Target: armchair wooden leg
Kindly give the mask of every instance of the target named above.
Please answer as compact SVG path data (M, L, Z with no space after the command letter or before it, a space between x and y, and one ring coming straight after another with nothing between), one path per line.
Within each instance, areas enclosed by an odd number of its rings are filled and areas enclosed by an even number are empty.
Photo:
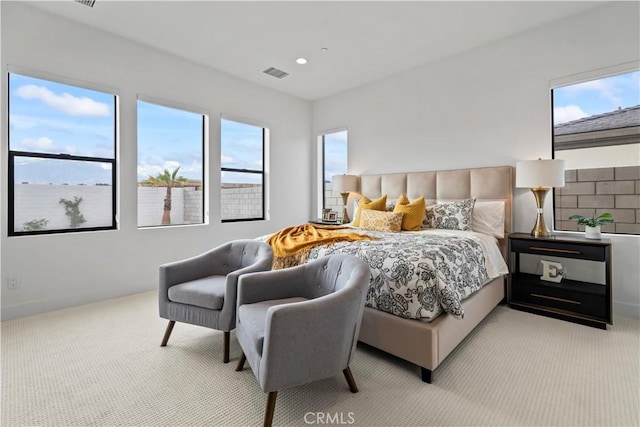
M223 358L223 362L228 364L229 360L229 356L230 336L230 332L226 331L225 333L224 331L224 348L223 353L224 351Z
M242 353L241 358L239 361L235 370L238 371L242 371L244 364L246 361L246 357L244 353Z
M277 391L269 392L267 402L263 426L266 427L272 427L273 416L274 414L277 395Z
M351 392L353 393L357 393L359 391L349 367L348 367L342 371L348 384Z
M172 332L173 328L175 324L175 321L171 320L170 320L166 329L165 332L161 345L161 347L162 347L166 346L169 338Z

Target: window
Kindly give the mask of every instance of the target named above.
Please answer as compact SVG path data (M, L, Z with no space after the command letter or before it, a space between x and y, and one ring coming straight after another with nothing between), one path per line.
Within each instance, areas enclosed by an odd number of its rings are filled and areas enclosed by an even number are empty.
M555 158L566 160L565 187L554 190L555 230L581 231L585 228L568 219L572 215L596 216L606 212L612 213L615 223L602 225L602 232L640 235L640 71L633 71L558 87L552 90L553 114L553 152Z
M256 220L261 220L265 218L264 211L265 202L264 193L265 180L264 165L265 144L268 137L268 129L222 118L221 123L221 216L222 222Z
M8 168L9 181L8 232L10 236L115 229L116 225L116 166L115 162L116 140L116 96L92 90L41 79L9 73L9 145Z
M342 199L340 195L332 191L332 177L335 175L347 174L347 130L324 134L321 136L322 149L322 180L321 193L323 196L322 205L324 209L330 209L342 213L343 209Z
M205 115L138 100L138 158L137 167L138 227L195 224L204 223L203 171L204 143L206 119Z

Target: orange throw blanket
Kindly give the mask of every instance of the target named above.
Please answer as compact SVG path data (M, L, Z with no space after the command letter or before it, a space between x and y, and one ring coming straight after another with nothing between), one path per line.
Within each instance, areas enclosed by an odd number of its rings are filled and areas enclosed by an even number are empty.
M343 226L321 226L309 224L303 224L286 228L274 234L268 238L267 243L272 247L274 254L273 269L281 269L301 264L307 261L310 252L313 247L321 245L326 245L344 241L353 241L369 239L376 239L373 237L350 232L337 232L332 230L347 228Z

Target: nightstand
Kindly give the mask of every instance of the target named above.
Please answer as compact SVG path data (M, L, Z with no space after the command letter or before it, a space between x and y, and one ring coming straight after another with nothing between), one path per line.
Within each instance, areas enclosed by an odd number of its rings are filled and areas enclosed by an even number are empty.
M307 221L312 224L327 225L342 225L342 223L338 221L326 221L319 218L318 219L314 219Z
M612 324L612 266L611 243L609 239L591 240L580 237L563 236L535 237L529 234L516 233L509 235L510 273L507 289L507 301L512 308L604 329L608 324ZM539 259L536 264L543 260L549 263L570 259L595 262L604 270L604 284L563 278L558 282L543 280L541 276L549 278L553 276L542 271L528 272L521 271L521 258L523 254L537 255ZM557 265L552 272L557 274ZM576 261L567 261L575 264L580 262Z

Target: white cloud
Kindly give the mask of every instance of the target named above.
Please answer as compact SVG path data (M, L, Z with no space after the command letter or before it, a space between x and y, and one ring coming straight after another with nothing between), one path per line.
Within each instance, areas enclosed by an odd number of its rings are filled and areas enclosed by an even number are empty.
M181 166L179 162L170 160L168 160L162 165L144 163L137 165L137 174L140 179L146 179L150 176L154 177L158 175L163 173L165 169L172 173L177 167ZM178 173L178 176L184 176L185 169L181 167Z
M144 177L143 179L147 179L150 175L154 177L163 172L163 170L162 166L156 165L145 164L147 163L143 164L139 164L137 167L137 172L139 176Z
M171 173L179 167L180 167L180 163L177 161L173 161L169 160L164 162L163 170L165 169L169 171ZM181 171L182 173L182 168L179 172L179 175Z
M225 164L232 163L234 162L234 158L230 156L221 155L221 163Z
M52 139L45 137L40 137L38 138L25 138L20 141L20 146L30 151L51 151L57 149Z
M585 113L579 106L575 105L569 105L567 106L554 108L554 125L571 121L576 120L589 116L589 114Z
M32 117L10 114L9 118L9 122L12 130L26 130L31 129L37 126L36 121Z
M569 92L574 92L575 95L584 92L595 92L615 106L619 106L623 102L622 98L618 95L623 89L619 86L619 82L609 79L602 79L598 80L593 80L573 85L566 88Z
M24 99L36 99L55 109L74 116L83 116L100 117L109 116L110 113L108 105L94 100L88 97L77 97L67 93L60 95L54 93L45 87L33 85L25 85L20 87L15 91L16 95Z

